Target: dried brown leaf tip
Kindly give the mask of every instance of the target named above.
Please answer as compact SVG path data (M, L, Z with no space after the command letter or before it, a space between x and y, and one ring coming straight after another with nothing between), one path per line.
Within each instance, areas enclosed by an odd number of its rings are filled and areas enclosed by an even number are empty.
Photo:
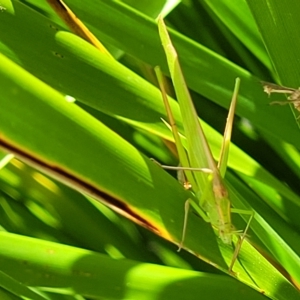
M289 104L293 104L296 110L300 111L300 88L296 89L282 86L271 83L266 82L262 82L263 88L265 93L266 92L270 97L271 93L280 93L289 94L288 99L287 101L274 101L269 104L271 105L275 104L282 105Z

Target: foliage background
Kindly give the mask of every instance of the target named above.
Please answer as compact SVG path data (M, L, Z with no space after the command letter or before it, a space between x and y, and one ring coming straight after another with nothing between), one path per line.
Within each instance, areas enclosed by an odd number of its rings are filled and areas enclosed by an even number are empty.
M202 295L207 299L264 298L263 294L273 299L298 299L299 265L299 148L297 112L287 106L268 106L269 100L262 90L260 80L276 82L297 88L299 43L297 39L300 5L297 1L217 1L183 1L179 3L159 1L120 2L114 1L66 1L73 11L108 48L117 60L110 59L70 32L45 1L18 1L0 0L0 88L0 145L4 149L0 175L1 251L1 299L166 299L195 299ZM165 56L160 45L155 18L168 3L166 22L172 28L171 37L178 51L186 79L213 151L217 158L228 107L235 78L240 77L242 81L233 140L236 146L232 145L227 180L232 192L232 202L235 207L253 209L256 213L249 237L240 254L240 263L235 268L237 280L225 274L233 250L220 244L210 226L191 213L185 247L189 252L177 253L175 244L180 240L184 202L189 195L176 180L149 160L154 158L165 164L176 164L176 158L162 140L172 141L170 133L161 120L165 114L159 91L155 87L151 66L160 65L167 74ZM246 221L234 215L236 228L244 228ZM124 216L116 214L91 198L97 198ZM178 106L173 100L172 105L181 129ZM67 102L65 95L75 97L76 104ZM272 100L284 100L283 96L272 96ZM6 153L14 153L18 159L14 159ZM129 219L143 226L135 226Z

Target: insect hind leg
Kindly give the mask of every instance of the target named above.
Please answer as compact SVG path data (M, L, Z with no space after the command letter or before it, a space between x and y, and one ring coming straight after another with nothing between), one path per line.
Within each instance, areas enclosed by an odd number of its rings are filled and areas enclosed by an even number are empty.
M242 214L246 215L250 215L250 217L244 230L241 235L236 233L238 236L238 241L235 248L231 262L229 268L229 273L233 273L234 275L233 269L232 271L235 261L236 261L241 248L243 242L247 234L247 232L254 217L255 213L254 211L243 210L237 209L231 209L231 212L234 213Z

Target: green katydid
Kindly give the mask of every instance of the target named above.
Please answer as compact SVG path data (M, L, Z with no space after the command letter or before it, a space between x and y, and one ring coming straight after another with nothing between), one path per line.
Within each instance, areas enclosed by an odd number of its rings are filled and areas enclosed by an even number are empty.
M174 86L182 117L184 132L186 140L186 150L183 148L182 139L178 132L166 94L163 81L163 75L158 67L155 68L159 84L166 109L170 125L178 152L181 167L171 167L179 170L183 170L185 176L190 184L195 195L199 202L197 203L191 199L187 200L185 206L185 216L182 237L181 241L179 245L179 250L182 248L185 237L189 207L192 206L201 217L206 221L211 223L213 228L217 230L220 238L224 244L232 244L232 235L237 233L233 228L231 221L231 212L251 215L246 227L240 238L235 250L229 269L231 271L253 216L253 212L231 208L228 192L223 180L226 171L232 126L240 81L237 77L231 104L228 115L221 152L221 156L217 166L213 157L200 123L183 76L176 51L171 41L165 25L161 17L158 22L159 33L167 59L172 81Z

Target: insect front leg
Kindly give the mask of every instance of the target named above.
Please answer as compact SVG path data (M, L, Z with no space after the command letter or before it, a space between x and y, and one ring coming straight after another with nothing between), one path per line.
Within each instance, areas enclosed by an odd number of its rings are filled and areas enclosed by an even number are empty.
M187 225L189 209L191 205L196 211L203 219L206 222L210 222L210 220L206 214L204 210L201 209L197 202L189 198L189 199L185 201L185 208L184 221L182 235L181 240L179 244L178 252L182 249L185 238Z

